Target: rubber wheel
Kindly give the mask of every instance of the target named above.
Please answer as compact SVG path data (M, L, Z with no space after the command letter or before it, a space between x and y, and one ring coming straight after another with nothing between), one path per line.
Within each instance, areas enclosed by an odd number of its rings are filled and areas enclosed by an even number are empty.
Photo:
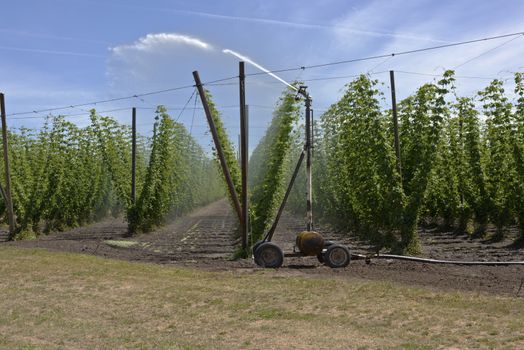
M282 251L278 246L271 242L264 242L258 246L254 252L254 259L256 264L261 267L268 268L277 268L281 267L283 263L284 255Z
M328 247L324 255L325 264L332 268L342 268L348 266L350 262L350 253L348 248L341 245L335 244Z
M252 250L252 254L254 258L255 254L255 253L258 247L263 243L265 242L263 241L258 241L253 245Z

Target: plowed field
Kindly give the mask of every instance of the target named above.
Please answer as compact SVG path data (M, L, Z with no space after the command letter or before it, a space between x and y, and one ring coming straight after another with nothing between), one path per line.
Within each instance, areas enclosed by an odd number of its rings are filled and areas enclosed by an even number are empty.
M252 273L260 269L249 259L231 260L240 240L235 237L236 221L226 201L222 200L199 209L154 232L125 239L127 224L121 219L110 219L88 226L27 241L7 242L2 244L24 247L39 247L54 250L90 254L111 258L194 267L212 270L230 270L238 274ZM282 276L312 276L319 278L387 280L413 285L420 285L438 289L479 291L497 294L517 295L524 276L524 266L479 266L441 265L391 260L372 260L371 265L356 259L345 269L331 269L319 263L315 257L286 258L283 268L270 272ZM494 261L524 261L524 249L510 245L517 231L509 232L507 240L495 243L485 240L455 235L451 232L439 232L420 229L420 235L425 257L440 259ZM285 213L273 240L287 252L292 250L296 233L304 229L304 219ZM349 245L353 252L368 253L371 247L345 233L334 231L326 226L320 226L316 229L327 238ZM524 290L520 290L519 296L524 296Z

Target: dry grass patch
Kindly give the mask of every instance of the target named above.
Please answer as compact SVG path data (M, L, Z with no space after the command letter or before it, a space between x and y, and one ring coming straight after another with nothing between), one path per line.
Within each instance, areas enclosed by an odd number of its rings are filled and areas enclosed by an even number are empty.
M294 277L278 278L273 271L262 270L252 275L241 275L237 273L211 272L103 259L98 257L2 247L0 251L0 348L79 349L91 348L114 349L144 348L167 349L234 349L321 348L360 349L389 348L393 349L476 348L524 348L524 299L467 293L448 293L381 282L325 280Z
M129 248L134 247L138 245L139 247L141 244L139 242L127 240L106 240L103 242L109 246L116 248Z

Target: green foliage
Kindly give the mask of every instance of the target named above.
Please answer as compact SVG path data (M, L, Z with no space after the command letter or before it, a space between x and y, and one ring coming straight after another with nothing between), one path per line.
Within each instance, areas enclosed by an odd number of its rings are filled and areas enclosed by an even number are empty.
M434 164L440 138L441 131L444 121L444 116L447 112L446 103L444 97L448 91L447 87L453 81L452 72L445 72L443 79L437 84L426 84L417 90L414 96L409 97L400 103L399 115L401 127L400 131L403 191L405 196L405 200L402 215L402 222L400 226L401 242L397 249L402 252L411 253L417 253L420 249L416 229L420 213L424 202L427 186Z
M117 197L120 202L119 207L128 208L131 203L130 193L131 173L128 169L131 169L131 131L130 127L119 124L117 121L109 117L98 116L95 110L91 110L91 120L92 128L97 138L99 150L101 154L104 166L107 171L110 175Z
M517 100L514 113L513 112L511 122L512 126L511 133L511 137L513 150L514 160L515 175L513 183L513 190L511 194L511 203L519 224L521 241L524 239L524 74L520 73L515 73L515 92L517 96Z
M286 164L293 139L292 133L293 126L299 119L299 110L294 91L287 89L282 95L273 114L272 122L265 135L255 149L251 158L250 164L252 164L250 168L252 193L250 201L251 209L251 219L252 237L253 243L263 236L264 231L270 224L283 197L285 186Z
M459 183L462 200L463 213L461 226L464 226L464 222L469 218L469 209L473 214L478 225L477 234L483 234L488 221L488 210L489 204L486 189L486 180L484 155L484 146L481 137L479 114L474 108L472 100L468 98L459 98L455 106L457 111L461 134L460 137L459 151L452 155L460 160L459 172Z
M381 112L378 101L380 95L374 87L376 83L362 76L349 84L345 95L322 116L321 144L317 149L317 169L314 173L314 181L318 211L323 217L341 228L353 230L373 242L391 245L398 231L401 239L396 246L398 251L416 253L419 249L416 228L421 214L444 223L448 228L455 227L457 232L469 232L474 220L479 234L483 233L489 221L498 227L497 238L502 238L505 228L516 221L524 238L524 115L524 76L518 72L515 77L516 104L511 104L504 93L502 82L495 80L479 94L485 123L472 99L456 96L453 102L446 101L446 96L453 88L453 72L448 71L438 83L425 85L399 104L402 175L401 183L393 165L392 136L387 136L389 113Z
M456 96L454 101L445 100L453 88L453 72L448 71L438 83L422 85L415 94L399 102L402 177L397 172L392 142L390 112L381 109L378 82L362 75L348 84L342 98L330 107L314 127L317 141L314 151L313 178L314 213L341 228L354 231L378 246L395 248L401 252L417 253L419 248L416 228L421 215L440 221L462 233L475 222L478 233L483 233L489 221L497 226L497 238L502 238L508 225L517 223L524 238L524 76L520 72L515 75L515 103L511 103L506 95L501 81L496 80L477 95L483 106L481 112L476 109L473 99ZM131 200L131 152L130 129L111 118L91 113L91 125L81 128L61 117L49 117L41 131L23 129L9 133L14 207L17 218L17 237L26 237L85 224L109 215L127 214L130 232L148 231L193 208L218 198L224 193L224 181L217 159L210 159L182 125L174 121L160 105L151 140L138 137L137 172L137 202ZM270 127L252 155L250 163L251 217L253 240L259 239L271 222L303 146L303 128L293 129L299 118L299 108L293 91L286 90L277 104ZM241 194L240 169L219 113L208 94L210 108L237 193ZM301 171L287 206L295 211L305 211L305 173ZM5 204L0 199L0 209L5 212Z
M452 178L442 181L438 175L445 174L446 154L441 154L440 167L433 168L438 150L450 152L457 142L455 135L451 134L441 140L441 130L449 114L444 98L453 76L449 71L437 85L427 84L420 88L415 95L401 102L399 108L401 129L402 180L396 169L395 158L390 131L390 115L380 109L381 94L377 88L377 82L366 76L360 76L348 85L344 96L322 116L322 138L315 160L318 164L315 174L316 199L324 203L319 204L320 212L338 226L355 231L378 246L389 246L404 252L417 253L419 249L416 228L430 179L430 174L434 173L434 188L444 187L449 193L443 196L435 191L434 197L443 202L451 196L457 197L457 181ZM447 183L455 184L449 190L445 187ZM395 237L400 233L400 241ZM448 207L457 208L457 204Z
M511 199L512 185L516 175L516 170L513 165L513 151L511 117L511 112L512 106L504 95L503 82L495 79L487 88L479 93L480 98L483 103L483 112L486 117L486 142L487 162L486 167L487 179L486 186L490 200L489 211L489 215L491 219L497 227L497 238L502 238L504 234L504 227L509 224L512 218L512 206Z
M438 143L436 153L434 159L434 165L428 180L425 202L426 215L435 218L440 218L444 221L443 225L446 230L453 227L455 221L461 212L461 197L460 188L462 177L460 176L462 161L462 150L459 146L459 124L457 118L451 118L448 114L445 118L442 133Z
M321 181L321 193L329 192L331 202L328 206L331 216L340 217L347 223L348 227L369 238L379 245L387 244L390 232L399 222L398 214L402 207L402 196L399 175L396 170L394 152L387 135L388 125L387 116L381 112L379 99L381 96L376 87L377 81L371 80L366 76L362 75L348 85L344 96L322 116L324 131L322 153L325 157L325 170L318 169L319 173L317 177L326 179Z
M454 87L453 71L447 71L438 83L422 85L415 93L399 103L402 179L396 171L389 111L381 111L377 82L362 75L349 84L343 96L321 116L321 125L316 125L317 144L314 151L313 178L314 217L328 222L339 228L356 232L379 247L386 246L402 253L416 253L420 250L416 228L421 216L435 220L458 233L472 233L475 224L477 234L482 235L490 221L498 227L497 238L501 238L506 227L516 222L524 238L524 74L515 74L516 103L510 103L504 93L502 82L495 81L478 95L483 105L482 112L476 109L474 99L457 96ZM271 143L267 135L251 158L251 184L260 182ZM300 172L288 202L288 209L302 214L305 210L305 175ZM303 145L303 133L299 130L293 134L293 141L286 173L289 180Z
M118 207L118 201L112 190L112 185L109 172L104 167L93 128L89 127L81 129L61 117L50 118L39 133L25 129L20 130L20 133L10 133L10 151L12 166L13 200L15 213L17 217L17 236L27 235L27 231L32 231L36 234L82 225L102 217Z
M303 161L296 178L287 201L286 209L296 214L303 215L306 211L306 199L305 194L307 191L307 181L305 167L305 161ZM292 143L290 149L288 159L285 166L286 166L284 183L288 184L295 169L300 156L304 149L305 137L303 125L299 125L299 127L292 131L291 136ZM315 205L322 202L315 200L315 196L317 195L316 184L313 180L313 212L315 213L317 209ZM317 164L316 160L312 162L313 176L314 176ZM316 152L312 152L312 158L315 158L314 153Z
M217 175L209 161L205 158L202 150L189 135L183 125L174 121L167 113L163 106L158 106L154 128L149 163L146 169L144 183L136 204L129 208L128 213L129 230L132 234L139 231L146 232L162 224L170 217L175 217L197 206L218 198L220 194L216 181Z
M220 113L216 108L211 95L207 90L206 93L206 97L217 132L219 141L233 182L236 192L239 197L242 191L241 175L241 171L236 157L236 153L224 127ZM228 193L228 197L232 200L227 189L227 185L220 165L218 155L215 148L213 148L213 153L215 157L217 166L223 180L224 188Z
M91 125L81 129L61 116L49 117L41 131L23 129L9 134L14 210L17 218L15 238L22 238L86 224L109 215L117 216L127 211L131 230L147 230L164 222L168 216L177 215L198 206L219 198L222 194L215 169L212 163L182 125L172 121L161 106L158 112L161 120L155 130L148 167L145 161L150 151L140 135L137 142L137 191L139 198L137 205L133 205L130 197L131 187L131 141L130 128L109 117L96 115L96 111L91 110ZM5 205L1 199L1 209L5 212Z

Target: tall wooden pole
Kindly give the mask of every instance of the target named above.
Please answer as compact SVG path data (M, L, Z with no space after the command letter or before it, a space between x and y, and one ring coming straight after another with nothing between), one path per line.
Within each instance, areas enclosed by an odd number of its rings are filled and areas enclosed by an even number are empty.
M309 231L313 230L312 198L312 173L311 150L311 99L308 93L305 95L306 101L305 100L306 112L305 136L306 164L307 188L306 210L307 212L307 221L306 230Z
M314 111L315 110L311 109L311 141L312 157L314 157L315 145L315 124L314 115Z
M238 145L237 152L237 160L240 167L241 165L241 135L240 132L237 136L237 147Z
M398 120L396 100L396 95L394 75L394 71L392 69L390 72L390 81L392 101L392 110L393 124L394 140L394 144L396 156L396 161L397 171L402 179L401 155L400 150L400 144L398 128Z
M133 107L132 110L132 157L131 188L131 198L132 204L135 204L136 200L136 107Z
M246 135L245 133L246 141L246 152L247 154L246 157L249 164L249 123L249 105L246 105L245 108L245 123Z
M241 170L242 192L241 196L242 208L242 224L241 222L242 230L242 248L247 248L247 239L249 229L248 200L248 186L247 182L248 174L248 143L247 136L248 132L247 123L247 117L245 99L245 68L244 63L242 60L239 64L239 86L240 108L240 150Z
M206 95L199 76L198 71L194 71L193 75L207 119L213 139L215 147L229 191L234 207L240 223L242 223L242 212L239 200L224 154L218 135L211 111L208 104Z
M15 220L12 200L11 187L10 164L9 162L8 147L7 124L6 121L5 98L3 93L0 93L0 110L2 126L2 130L3 152L4 158L5 178L6 182L5 191L6 207L8 216L9 230L8 240L12 240L14 238L15 228Z

